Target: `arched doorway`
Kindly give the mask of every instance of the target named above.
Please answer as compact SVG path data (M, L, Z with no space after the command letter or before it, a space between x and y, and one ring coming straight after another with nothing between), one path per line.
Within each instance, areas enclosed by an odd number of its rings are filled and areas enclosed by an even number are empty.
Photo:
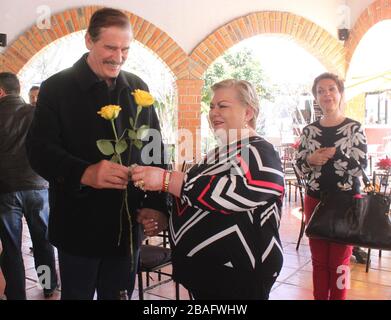
M327 70L318 60L302 47L291 36L278 34L263 34L246 39L230 48L210 65L204 75L205 85L203 89L201 116L202 149L203 153L214 140L209 130L207 118L208 105L211 95L209 88L213 83L228 78L244 79L249 81L255 86L260 98L260 113L257 124L257 132L277 146L286 145L294 142L302 127L315 117L311 92L311 86L314 78ZM289 52L289 58L287 58L286 52Z
M177 93L174 75L164 62L148 48L136 40L131 43L129 50L129 57L122 69L134 73L141 77L148 85L150 90L157 102L155 105L161 123L164 142L170 144L175 144L176 138L177 119L176 115L177 105ZM28 91L32 85L38 85L52 75L66 68L70 67L80 58L83 53L87 52L84 41L85 30L81 30L70 34L56 40L38 52L20 71L18 75L21 82L21 94L27 101Z

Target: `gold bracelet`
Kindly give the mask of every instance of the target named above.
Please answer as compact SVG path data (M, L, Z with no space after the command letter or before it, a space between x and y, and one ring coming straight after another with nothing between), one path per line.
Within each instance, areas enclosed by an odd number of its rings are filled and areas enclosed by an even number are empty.
M164 183L163 192L168 192L168 190L171 174L172 172L171 171L167 171L165 177Z

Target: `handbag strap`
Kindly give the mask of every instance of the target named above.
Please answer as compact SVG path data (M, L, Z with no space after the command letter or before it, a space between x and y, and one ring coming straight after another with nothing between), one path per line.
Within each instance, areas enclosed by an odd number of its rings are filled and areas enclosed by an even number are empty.
M349 156L345 153L342 151L341 151L343 155L349 159L353 164L361 169L361 176L362 180L364 183L365 187L367 187L371 185L372 183L365 171L359 162L354 158ZM343 182L344 183L346 182L348 178L348 175L345 170L345 172Z
M362 167L361 169L362 175L362 179L364 183L365 186L367 186L371 185L371 181L364 170L363 169ZM355 161L357 162L356 159Z

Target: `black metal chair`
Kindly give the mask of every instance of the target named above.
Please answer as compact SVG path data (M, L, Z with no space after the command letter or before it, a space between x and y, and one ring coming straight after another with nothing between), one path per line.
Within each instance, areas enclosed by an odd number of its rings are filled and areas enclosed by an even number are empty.
M183 161L180 172L185 172L192 167L195 163L195 161L193 160L187 160Z
M171 250L169 247L168 231L166 230L158 235L161 239L161 243L154 245L149 243L148 238L140 248L140 255L138 272L139 298L140 300L144 300L144 293L145 291L166 283L173 281L172 274L161 270L172 264L171 255ZM181 167L181 171L184 172L194 164L193 160L188 161L184 161ZM150 286L150 273L156 273L158 277L158 282ZM180 300L179 283L175 282L175 294L176 300ZM143 286L143 272L146 273L146 287ZM169 278L162 281L161 275L169 276ZM170 164L167 169L174 169L174 165ZM192 299L192 295L189 291L189 298Z
M139 266L137 276L138 276L139 298L140 300L144 300L144 292L158 286L172 281L172 274L161 270L171 264L171 250L168 246L168 238L167 231L163 231L163 232L157 236L162 238L162 243L155 245L149 244L148 241L140 246L140 253ZM150 273L156 273L158 276L158 282L152 285L150 283ZM179 284L175 282L175 292L176 300L179 300ZM142 274L146 272L146 287L143 286L143 279ZM164 275L170 277L168 279L162 280L161 275Z
M304 234L305 229L305 225L304 204L304 200L306 188L306 181L305 177L299 169L296 164L292 165L297 181L295 184L295 194L298 190L299 191L300 201L301 206L300 210L301 214L301 223L299 235L296 247L296 250L298 250L300 245L301 240Z
M376 189L377 188L376 192L381 193L385 194L386 196L387 192L391 195L391 189L390 174L382 173L377 173L375 170L373 173L372 182ZM366 268L366 272L368 273L371 260L370 259L371 252L371 248L368 248L367 255ZM381 258L382 254L382 250L379 250L379 258Z

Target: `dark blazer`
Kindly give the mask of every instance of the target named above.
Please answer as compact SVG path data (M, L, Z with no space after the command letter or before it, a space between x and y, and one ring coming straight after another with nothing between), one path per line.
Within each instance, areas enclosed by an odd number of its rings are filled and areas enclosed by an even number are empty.
M98 139L114 139L111 123L97 114L101 107L110 104L120 105L122 110L116 121L117 130L120 136L124 129L129 127L129 116L135 117L137 107L131 94L136 89L148 90L147 85L138 77L122 70L115 81L115 86L110 88L92 72L86 61L87 53L70 68L56 74L42 83L37 104L37 110L27 138L27 149L31 166L42 176L49 181L50 218L49 223L49 236L52 243L58 248L75 255L98 257L129 254L129 226L125 212L120 218L120 209L122 201L123 191L111 189L94 189L80 184L81 177L88 166L108 157L101 154L96 145ZM143 207L151 208L165 212L166 207L165 195L158 193L145 194L130 184L128 188L128 200L132 213L134 243L139 244L139 227L135 219L137 209ZM138 125L148 124L152 128L160 130L157 116L153 107L144 108L139 117ZM140 152L133 146L131 160L124 158L124 165L140 161ZM118 238L121 222L123 236L118 247Z

